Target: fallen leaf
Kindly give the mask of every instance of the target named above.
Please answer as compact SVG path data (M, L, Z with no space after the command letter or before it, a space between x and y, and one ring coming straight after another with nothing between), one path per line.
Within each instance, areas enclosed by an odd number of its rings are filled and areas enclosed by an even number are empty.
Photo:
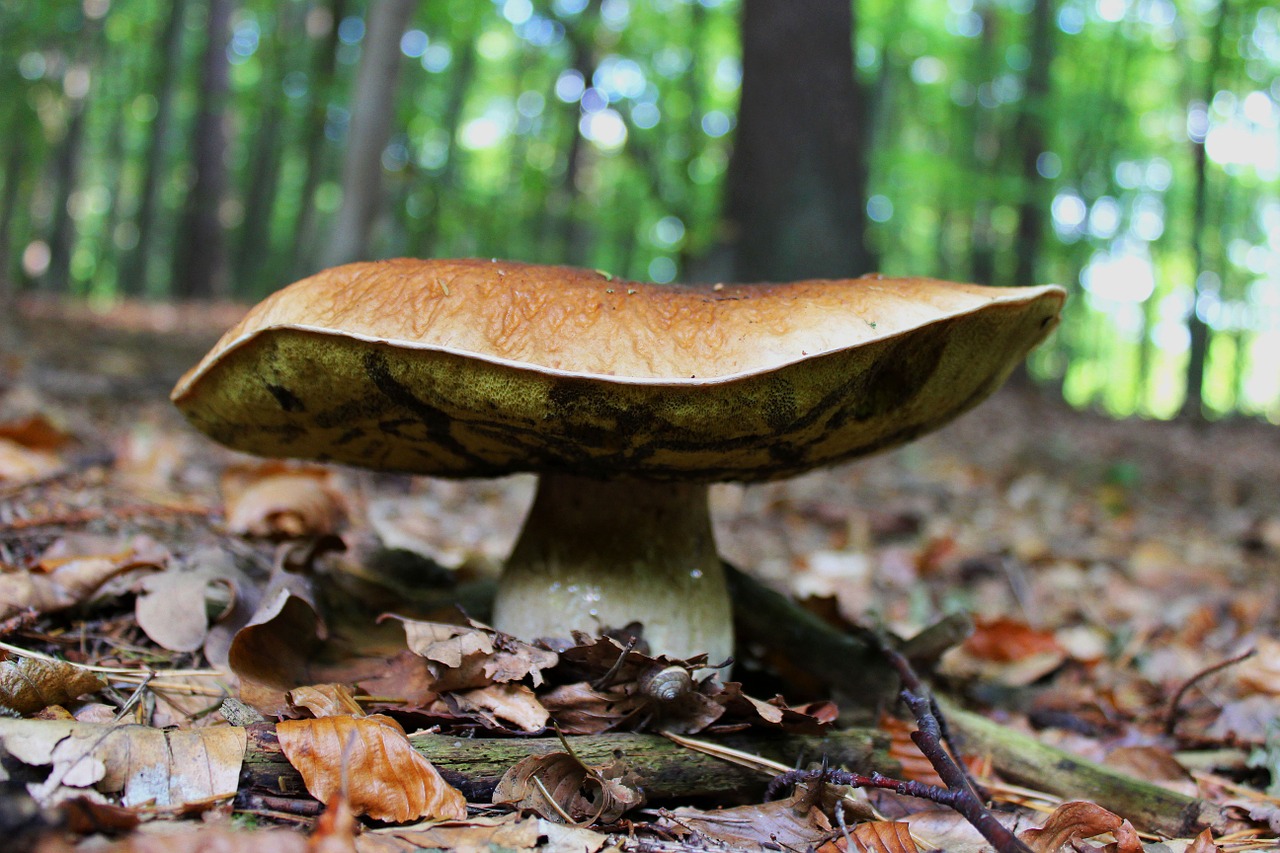
M514 813L477 816L464 821L445 821L426 828L379 828L362 834L356 841L360 853L409 853L423 849L456 851L460 853L488 853L492 851L537 850L541 853L596 853L609 841L609 836L586 828L569 826L535 817L524 818ZM394 847L376 843L384 840L400 842Z
M962 643L962 648L975 658L1001 663L1008 663L1047 653L1060 653L1061 649L1052 631L1038 630L1019 620L1007 618L990 619L975 622L975 631Z
M465 713L479 712L513 724L522 731L529 733L540 732L545 728L550 714L527 685L506 683L464 691L457 691L449 694L449 701L455 704L458 711Z
M215 726L189 731L168 731L134 725L114 726L66 721L20 720L0 719L0 741L13 757L29 765L52 765L48 778L27 788L39 802L50 803L62 798L66 789L94 788L104 793L122 792L122 804L129 806L151 803L164 806L198 802L235 795L247 739L244 729L228 726Z
M1126 821L1113 813L1091 802L1071 801L1058 806L1040 828L1025 830L1017 836L1037 853L1054 853L1063 849L1071 849L1078 842L1101 834L1118 830ZM1127 849L1121 853L1130 853Z
M850 832L857 849L866 853L918 853L919 849L912 837L910 825L904 822L875 820L858 824Z
M602 766L588 766L569 753L557 752L548 754L527 756L506 771L495 788L492 801L496 804L509 805L558 823L613 823L627 811L643 804L644 795L621 760Z
M61 449L71 442L71 436L55 425L44 415L37 413L28 416L6 421L0 424L0 438L11 441L30 450L53 451Z
M382 714L365 717L336 716L319 719L283 721L277 725L276 732L285 755L302 776L307 790L318 800L326 802L343 790L344 778L348 787L346 794L356 814L393 822L427 819L461 819L466 817L466 801L461 793L445 782L431 763L414 750L398 723Z
M315 853L306 836L294 830L280 829L239 830L221 826L180 823L155 822L144 826L125 838L93 847L94 853L267 853ZM35 853L73 853L77 849L59 838L51 839L36 848Z
M87 600L111 579L133 569L163 567L168 554L147 537L138 536L123 548L104 554L66 553L76 547L58 543L49 548L41 558L35 570L17 571L0 574L0 619L7 618L29 608L41 613L53 612L74 606Z
M61 705L86 694L96 692L106 686L98 676L84 669L62 661L54 662L20 656L15 660L0 661L0 706L25 716L52 705Z
M62 468L62 460L55 454L47 451L30 449L11 439L0 437L0 482L17 483L35 480L51 475Z
M1221 849L1214 841L1210 829L1205 829L1197 836L1192 840L1183 853L1215 853Z
M135 605L135 613L139 626L156 644L173 651L194 651L207 646L210 633L209 603L218 600L225 601L218 622L238 612L243 613L242 600L249 594L256 604L257 596L248 591L256 585L232 556L221 549L207 548L195 552L184 560L176 561L165 570L144 578ZM229 643L229 636L220 650L207 655L212 663L226 664L225 648ZM237 628L249 620L247 615Z
M586 682L578 682L571 684L561 685L539 694L539 700L548 711L559 729L566 734L581 735L599 734L624 725L633 714L645 706L646 700L642 696L614 691L602 691L594 688Z
M292 538L333 534L347 515L346 504L334 483L333 473L327 469L286 466L281 463L269 462L251 466L233 466L223 473L222 484L228 530L234 534L264 537Z
M355 816L346 798L339 793L326 803L325 810L320 816L309 840L309 853L356 853L356 844L357 826Z
M1280 695L1280 640L1260 635L1255 641L1254 649L1256 653L1235 666L1233 671L1237 683L1246 690L1273 696Z
M318 612L309 579L282 571L276 573L259 609L235 635L228 650L228 666L242 681L241 698L266 716L283 716L290 710L287 692L294 687L328 681L317 672L315 664L316 651L329 633Z
M535 688L543 683L542 671L556 665L559 659L556 653L532 645L477 623L469 627L420 621L392 616L403 625L408 649L430 661L437 680L434 689L440 692L480 687L521 680L528 676Z
M289 700L293 705L306 708L315 718L344 715L359 717L365 716L364 711L344 686L335 684L324 684L296 688L288 692Z
M660 828L673 833L693 831L711 841L734 848L769 844L769 849L807 849L831 838L831 826L822 809L812 804L812 794L798 789L789 798L756 805L750 805L707 811L690 807L680 807L666 814L657 822Z

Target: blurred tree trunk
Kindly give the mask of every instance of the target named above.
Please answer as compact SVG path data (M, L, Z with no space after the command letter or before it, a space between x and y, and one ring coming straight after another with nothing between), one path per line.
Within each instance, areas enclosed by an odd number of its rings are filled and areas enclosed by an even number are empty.
M1039 159L1047 149L1047 121L1051 105L1051 66L1054 58L1055 4L1050 0L1034 0L1028 25L1026 43L1029 49L1030 63L1025 76L1024 93L1015 127L1022 182L1022 196L1018 209L1013 280L1014 285L1032 285L1038 283L1038 267L1046 226L1045 213L1049 206L1049 186L1039 172Z
M173 97L178 80L178 70L181 62L183 23L188 0L172 0L167 18L160 36L153 79L157 81L155 95L156 111L151 124L135 222L137 242L122 261L119 279L123 293L137 295L147 292L157 207L159 203L159 189L168 164L168 138L171 124Z
M1018 205L1014 249L1013 286L1040 284L1038 269L1046 225L1045 213L1049 208L1049 185L1040 174L1039 159L1047 149L1047 119L1051 105L1051 68L1054 56L1055 6L1052 0L1034 0L1024 41L1029 50L1030 62L1024 78L1024 93L1015 122L1013 143L1019 160L1022 194ZM1010 378L1011 384L1025 387L1031 384L1025 361L1016 368Z
M305 168L303 182L299 195L299 211L292 233L292 248L289 264L292 278L299 278L313 270L311 259L315 236L315 209L314 198L323 172L329 144L325 133L330 99L333 93L338 44L338 24L346 14L348 0L329 0L329 26L320 45L315 48L309 82L309 101L307 121L301 144L305 153Z
M444 108L439 118L439 125L447 136L444 165L430 183L431 206L424 213L420 225L410 231L410 250L418 257L430 257L437 251L444 207L458 189L459 157L457 140L465 98L473 80L475 65L478 16L473 13L480 7L468 3L469 17L464 21L453 20L455 25L454 58L452 62Z
M246 172L246 184L241 194L244 199L244 211L235 258L233 291L239 296L259 295L264 281L269 281L276 272L271 244L273 215L279 192L280 167L284 148L285 103L284 78L291 61L289 46L301 40L305 8L295 3L279 8L273 37L261 52L264 71L261 85L262 99L256 129L252 132L254 155Z
M868 154L865 99L855 76L852 47L854 24L850 0L811 0L805 3L789 3L784 0L744 0L741 26L743 59L742 95L735 145L729 168L726 224L736 277L742 280L784 280L811 277L844 277L868 271L870 261L865 242Z
M586 165L588 153L580 127L581 112L580 101L566 105L565 114L570 123L565 156L565 173L553 204L560 214L556 239L558 248L554 253L555 260L573 264L584 264L589 251L591 238L579 207L580 192L579 177ZM571 44L572 56L570 68L578 71L582 76L585 86L590 87L597 63L595 37L600 8L600 0L590 0L575 22L566 24L566 37Z
M173 295L187 299L206 299L228 294L226 239L218 214L229 182L225 158L227 142L224 109L229 89L229 64L227 55L233 0L209 0L206 27L207 41L202 55L197 112L192 131L190 145L194 175L176 242L172 275Z
M351 115L342 175L342 202L332 234L323 254L323 265L327 267L365 258L373 225L381 200L382 155L390 136L401 56L399 43L418 0L376 0L369 8L361 59L351 100Z
M1194 274L1193 300L1186 320L1190 339L1185 380L1185 395L1180 415L1185 418L1197 419L1204 417L1203 392L1210 333L1209 327L1199 315L1198 307L1206 285L1208 260L1206 246L1210 226L1208 212L1208 178L1206 141L1203 133L1192 137L1191 141L1194 178L1191 215L1191 250ZM1225 2L1218 8L1218 18L1209 36L1209 54L1199 98L1207 111L1217 90L1225 28L1230 6Z
M50 260L45 279L46 287L55 294L67 294L70 290L70 267L77 231L71 208L72 198L78 183L84 140L89 97L97 71L96 60L98 41L102 26L102 18L84 17L75 56L63 76L63 88L68 116L63 136L56 148L52 165L53 195L53 218L49 235Z
M3 178L3 193L0 197L0 338L6 343L14 343L17 335L16 312L17 286L15 279L12 259L21 254L13 251L15 213L18 207L19 188L27 155L27 141L24 134L15 132L5 160ZM22 107L15 104L14 115L18 114Z

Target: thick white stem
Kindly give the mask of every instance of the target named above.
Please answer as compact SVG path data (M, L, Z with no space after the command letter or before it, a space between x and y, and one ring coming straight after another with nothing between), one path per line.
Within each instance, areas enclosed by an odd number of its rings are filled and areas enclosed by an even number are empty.
M732 655L733 642L730 604L710 522L706 485L627 479L602 481L562 474L542 475L535 500L499 583L494 616L495 627L522 638L567 637L572 629L595 633L605 628L620 628L633 621L641 622L652 652L685 658L704 651L715 664Z

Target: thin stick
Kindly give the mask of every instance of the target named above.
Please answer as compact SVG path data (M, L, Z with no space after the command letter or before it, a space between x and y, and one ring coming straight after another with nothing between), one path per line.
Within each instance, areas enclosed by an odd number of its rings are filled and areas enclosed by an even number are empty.
M147 678L225 677L225 673L215 669L184 669L160 671L145 667L128 668L124 667L107 667L75 663L32 650L26 649L0 641L0 649L19 656L42 660L49 663L64 664L87 671L104 674L130 676Z
M1169 702L1164 721L1164 734L1168 737L1174 737L1179 715L1179 708L1184 697L1194 686L1207 677L1250 658L1256 654L1256 649L1251 648L1242 653L1214 664L1197 673L1187 680L1174 694Z

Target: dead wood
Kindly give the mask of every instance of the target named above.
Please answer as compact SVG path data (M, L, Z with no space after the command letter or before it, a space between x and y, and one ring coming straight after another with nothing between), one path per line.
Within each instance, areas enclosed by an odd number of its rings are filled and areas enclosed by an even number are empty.
M655 734L609 733L600 735L569 737L565 739L579 759L589 765L603 765L621 757L635 774L649 802L695 797L760 796L769 780L766 775L681 746ZM409 736L414 748L433 763L447 781L460 789L471 802L488 802L500 777L522 757L565 751L559 738L470 738L422 733ZM851 729L818 736L781 734L770 732L743 732L709 738L716 743L794 767L825 758L832 765L874 769L889 773L901 770L887 754L887 736L872 729ZM308 797L300 776L282 754L271 723L251 725L240 785L241 796Z
M1150 784L1046 745L1032 737L946 703L942 707L951 731L967 754L989 757L996 772L1006 779L1066 799L1087 799L1128 819L1137 829L1173 837L1192 837L1207 827L1219 833L1234 827L1225 808ZM729 566L728 576L740 638L771 646L804 650L789 657L792 665L855 697L865 696L869 683L878 687L877 700L887 694L894 682L887 659L874 660L874 644L865 639L839 632L788 599Z

